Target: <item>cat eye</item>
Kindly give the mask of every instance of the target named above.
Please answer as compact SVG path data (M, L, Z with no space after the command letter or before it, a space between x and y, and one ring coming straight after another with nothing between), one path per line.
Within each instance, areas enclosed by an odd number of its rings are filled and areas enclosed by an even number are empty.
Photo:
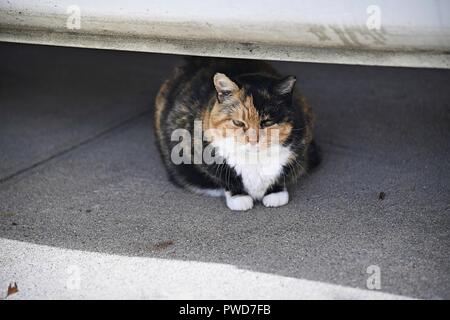
M261 126L262 128L267 127L269 127L275 124L275 122L271 120L263 120L265 121L261 121Z
M232 120L233 124L238 127L245 127L245 123L241 121L237 120Z

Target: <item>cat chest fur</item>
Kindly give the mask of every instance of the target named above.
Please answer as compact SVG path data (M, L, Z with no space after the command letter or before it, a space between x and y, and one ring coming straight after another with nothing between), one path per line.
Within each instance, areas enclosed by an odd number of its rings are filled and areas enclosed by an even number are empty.
M264 196L271 185L276 182L282 173L284 166L288 163L289 159L293 154L289 147L281 146L274 146L268 151L256 153L251 150L244 148L236 148L233 144L226 141L222 141L214 144L220 154L227 162L227 164L235 170L237 175L241 177L244 189L251 197L257 200L261 200Z

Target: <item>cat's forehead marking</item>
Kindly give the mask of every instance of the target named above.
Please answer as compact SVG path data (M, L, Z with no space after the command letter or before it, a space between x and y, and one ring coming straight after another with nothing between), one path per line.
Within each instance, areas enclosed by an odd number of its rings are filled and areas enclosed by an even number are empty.
M254 105L252 95L246 95L244 100L242 104L243 106L240 111L242 119L247 122L249 126L259 126L260 118L258 111Z
M246 95L243 102L244 107L250 112L257 112L257 111L254 105L253 100L253 96L251 95Z

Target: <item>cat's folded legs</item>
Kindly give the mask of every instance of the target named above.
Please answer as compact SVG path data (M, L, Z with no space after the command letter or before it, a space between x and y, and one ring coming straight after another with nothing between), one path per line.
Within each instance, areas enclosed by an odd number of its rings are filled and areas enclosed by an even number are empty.
M264 197L263 196L262 202L264 206L269 207L279 207L285 205L289 202L289 195L287 190L285 186L278 185L274 185L269 189Z
M244 211L249 210L253 208L254 202L253 198L245 192L243 184L241 178L239 178L235 171L228 167L218 168L211 165L210 172L213 172L219 180L223 182L222 186L224 190L226 203L230 210L239 211Z

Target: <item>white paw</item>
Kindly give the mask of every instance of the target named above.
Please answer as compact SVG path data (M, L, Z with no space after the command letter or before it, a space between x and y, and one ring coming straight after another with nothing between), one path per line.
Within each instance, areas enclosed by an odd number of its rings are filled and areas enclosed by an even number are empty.
M264 206L269 207L277 207L282 206L287 204L289 200L289 195L287 191L282 191L280 192L272 193L265 196L262 200Z
M251 209L253 206L253 200L250 196L246 195L237 195L231 196L230 192L226 192L226 203L229 209L239 211L243 211Z

